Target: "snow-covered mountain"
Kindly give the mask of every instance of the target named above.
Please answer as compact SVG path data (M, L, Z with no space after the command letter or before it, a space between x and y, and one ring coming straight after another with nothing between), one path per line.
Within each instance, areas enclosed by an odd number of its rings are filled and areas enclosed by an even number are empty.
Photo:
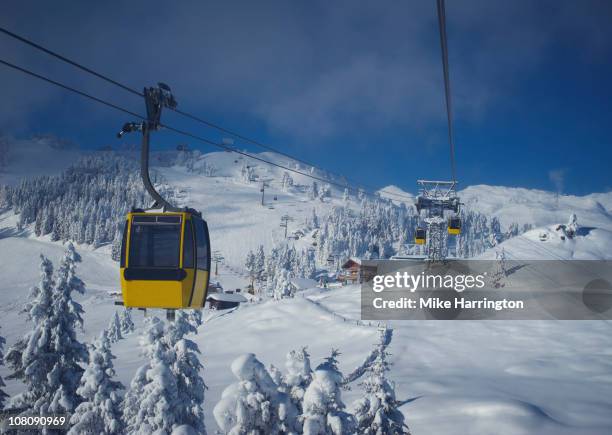
M607 322L508 321L478 322L390 321L394 333L388 347L393 365L390 375L407 422L414 434L485 433L514 434L603 434L612 431L612 398L609 393L612 381L611 336ZM292 173L290 183L283 171L224 151L178 160L175 153L158 153L153 159L167 184L176 188L179 202L201 209L210 226L212 246L226 258L217 278L227 289L244 288L248 282L243 265L248 251L263 245L267 251L284 239L284 228L279 227L281 215L290 214L289 232L306 228L314 209L319 218L328 215L334 206L345 204L342 191L330 186L331 196L313 200L312 179ZM378 338L377 325L360 322L360 286L347 286L336 289L311 289L294 298L243 305L234 312L205 312L206 320L194 338L202 351L201 360L207 385L205 411L207 429L211 434L218 428L212 412L226 386L235 381L229 364L243 353L254 352L263 363L283 368L288 351L307 345L314 365L336 348L341 349L340 368L346 374L355 372L366 360ZM612 193L558 197L554 193L504 187L472 186L459 192L465 207L500 219L503 226L513 222L534 225L534 229L501 244L508 253L518 258L582 259L612 258ZM19 311L28 298L29 288L38 282L40 252L57 264L63 250L61 241L52 242L50 236L35 237L32 225L17 231L18 216L5 209L0 216L0 332L11 346L31 326ZM110 259L110 244L94 249L88 245L76 246L83 259L76 272L87 284L86 294L78 297L86 312L82 340L91 341L107 323L117 308L110 293L119 289L117 264ZM137 331L112 346L118 377L126 387L145 358L138 350L143 317L140 312L134 314ZM566 221L575 212L582 227L575 240L561 240L555 226ZM15 183L18 174L54 174L65 168L65 162L44 172L17 165L5 171L11 176L1 181ZM265 158L324 178L328 174L266 152ZM347 405L364 395L358 379L341 395ZM300 249L313 246L310 232L305 237L288 242ZM13 395L23 389L21 382L9 380L5 391ZM483 253L481 258L494 258L495 249ZM0 375L6 380L8 368L0 366ZM398 188L391 186L383 190L405 194ZM350 207L358 208L353 192ZM539 239L542 232L548 233L545 243ZM266 182L263 207L261 187Z
M593 193L585 196L565 195L541 190L511 187L482 185L474 185L458 191L464 209L478 211L490 217L497 217L504 228L514 221L520 225L529 224L535 227L547 226L556 223L565 223L571 213L575 213L579 218L580 224L584 226L612 230L612 192L602 193ZM414 195L396 186L391 185L379 190L382 196L397 202L404 202L411 205L415 202L409 199L403 200L400 195Z

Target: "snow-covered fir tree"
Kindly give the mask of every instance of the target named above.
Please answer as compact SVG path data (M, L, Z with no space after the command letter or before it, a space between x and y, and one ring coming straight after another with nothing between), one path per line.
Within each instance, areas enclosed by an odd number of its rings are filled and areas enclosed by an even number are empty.
M238 382L230 385L223 391L221 400L214 408L213 412L218 425L224 433L239 434L277 434L296 433L297 417L297 411L285 393L281 392L263 364L258 360L254 354L244 354L232 362L231 369Z
M5 392L2 387L5 387L5 383L0 375L0 410L4 409L4 404L7 398L9 397ZM3 353L4 349L5 341L4 337L0 336L0 365L3 365L4 363Z
M187 311L188 317L188 319L191 324L195 329L196 334L198 329L203 323L202 310L200 309L192 309L194 310L189 310Z
M491 275L490 278L491 285L496 288L504 287L506 283L505 281L508 274L506 260L506 255L503 246L501 249L497 249L495 253L496 257L495 265L495 269Z
M266 259L263 245L259 245L255 253L254 268L254 273L256 281L261 282L265 277L265 263Z
M267 370L275 384L278 386L280 391L286 392L287 390L286 386L284 383L283 379L283 375L279 368L272 364L270 364Z
M353 403L354 415L357 429L357 433L365 435L409 435L409 431L404 419L404 415L398 408L400 404L395 395L394 386L388 380L386 375L389 370L388 355L385 348L384 330L380 336L380 341L376 344L377 356L368 368L368 375L363 384L365 396Z
M111 342L107 330L103 330L99 337L89 350L89 361L81 378L80 385L76 393L82 398L82 402L77 406L70 420L72 426L68 435L92 434L109 435L123 433L122 426L120 404L121 398L118 391L124 388L120 382L114 380L115 374L113 363L114 356L111 352Z
M58 176L42 176L25 179L17 186L3 186L0 193L0 208L11 208L20 215L18 224L21 228L33 223L35 235L39 236L49 234L53 240L71 240L81 244L89 244L97 246L107 243L113 243L113 258L119 259L121 240L125 216L131 207L144 207L151 201L142 185L137 162L131 158L110 152L100 152L82 158ZM174 190L160 183L162 179L155 171L151 177L166 198L173 198L176 194Z
M322 202L331 197L331 187L330 185L326 183L319 189L318 194L318 199Z
M341 398L341 387L343 383L343 377L338 367L339 351L333 349L331 355L315 369L312 380L305 392L303 403L303 434L308 435L325 435L330 434L337 435L354 434L355 424L353 416L345 411L345 406Z
M285 363L286 373L282 380L283 385L285 385L290 398L300 415L303 411L302 404L305 392L309 385L312 379L312 371L310 363L310 356L305 346L300 349L291 351L287 354Z
M110 320L107 328L108 334L108 338L111 343L115 343L123 338L122 333L121 320L120 322L119 314L115 311Z
M285 298L294 296L291 285L291 274L288 270L284 269L279 269L279 276L275 277L274 295L274 299L279 300Z
M574 213L572 213L569 218L568 222L566 226L566 233L570 238L574 236L578 231L579 228L577 215Z
M285 192L287 192L293 187L294 181L290 174L289 173L285 171L283 174L281 182L281 189Z
M121 312L119 317L120 325L120 330L122 335L125 336L129 334L135 330L135 326L131 317L131 308L124 308Z
M53 263L41 254L40 257L40 279L39 284L31 289L30 294L22 312L26 314L29 320L33 321L35 325L52 317L52 308L51 304L54 284L53 279ZM32 333L28 333L9 348L6 358L7 364L14 371L10 378L23 379L24 375L23 357L23 353L27 346ZM45 327L41 330L46 332Z
M320 225L319 222L319 218L316 212L316 209L314 208L313 207L311 217L309 222L312 229L318 229Z
M164 333L164 325L162 321L156 318L147 319L147 324L141 342L145 355L149 357L149 361L138 369L125 396L122 406L124 424L126 432L132 434L148 434L158 431L171 432L175 422L173 409L178 399L178 388L174 377L171 372L171 366L174 361L169 361L168 348L167 342L163 339Z
M72 412L81 400L76 393L83 370L81 364L87 361L87 354L85 345L77 340L76 328L82 326L83 307L72 299L72 292L84 293L84 284L76 275L76 263L80 259L73 246L69 243L56 274L52 276L52 266L49 260L43 257L41 263L41 281L36 291L29 313L34 325L33 330L8 351L7 360L14 372L12 376L23 381L26 387L25 391L14 398L13 406L26 408L30 413L41 414Z
M308 196L310 200L315 200L319 195L319 190L318 185L316 181L312 181L312 182L308 189Z
M266 257L264 251L263 245L259 245L255 252L249 250L245 263L245 268L247 269L250 278L253 285L262 283L265 279L266 273Z
M199 350L195 342L185 338L185 334L197 332L188 313L181 311L176 313L175 321L166 326L158 319L148 320L141 342L145 354L150 360L138 369L123 402L123 416L127 433L144 434L159 431L170 433L179 427L187 428L195 433L201 434L205 433L203 410L205 384L199 373L202 367L198 359Z
M197 433L202 434L206 432L204 422L204 413L203 408L206 386L200 374L203 367L199 360L200 351L198 345L191 340L184 337L188 334L197 333L197 315L180 310L175 314L175 321L168 325L165 335L169 341L170 351L174 360L171 370L176 379L178 391L178 403L174 408L177 424L182 425L187 425ZM195 312L200 310L190 310Z

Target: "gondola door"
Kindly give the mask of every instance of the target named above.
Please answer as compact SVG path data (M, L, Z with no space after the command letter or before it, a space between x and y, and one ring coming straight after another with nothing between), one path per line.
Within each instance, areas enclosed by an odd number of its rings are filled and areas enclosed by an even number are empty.
M196 266L195 271L196 275L192 299L188 305L193 308L200 308L204 307L208 289L210 275L211 257L210 243L208 229L206 222L198 216L193 215L191 221L193 227L193 231L195 244L195 254Z

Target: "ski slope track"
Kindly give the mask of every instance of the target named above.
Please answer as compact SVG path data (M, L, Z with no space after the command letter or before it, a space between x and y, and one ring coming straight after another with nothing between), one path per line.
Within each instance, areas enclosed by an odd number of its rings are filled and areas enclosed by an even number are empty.
M388 350L392 364L390 375L412 434L612 434L612 329L608 321L550 321L391 321L388 326L393 330ZM351 381L351 389L342 393L346 404L364 395L358 379L378 339L378 326L360 322L360 286L351 285L335 289L309 289L293 299L244 304L230 312L205 312L205 322L193 338L199 344L206 385L205 417L208 433L214 433L217 428L212 412L225 387L235 381L229 364L242 353L253 352L266 365L273 364L283 370L287 352L307 345L314 367L336 347L341 351L340 368ZM244 288L248 283L243 264L247 252L262 244L268 249L283 238L284 229L279 227L281 215L291 214L290 231L301 228L314 207L322 217L342 201L342 192L332 188L332 197L324 202L310 199L300 188L281 189L282 170L253 162L258 179L270 180L265 192L265 206L261 205L260 180L248 184L241 180L241 169L247 159L226 152L205 154L197 163L214 169L212 177L178 166L157 167L169 183L180 190L180 202L201 209L210 226L212 249L221 251L225 258L216 277L227 289ZM503 225L513 221L535 225L534 229L501 244L510 255L522 259L612 259L612 193L574 197L539 191L489 186L471 186L459 192L466 207L499 217ZM30 327L20 311L38 277L39 254L47 256L57 265L65 247L47 237L35 237L29 228L16 231L17 217L9 210L0 214L0 326L9 347ZM76 297L86 312L81 339L89 341L96 337L117 308L110 293L119 291L118 265L110 259L110 247L76 246L83 259L76 271L88 286L85 295ZM126 386L144 359L137 348L144 315L134 311L135 332L112 346L119 380ZM573 211L584 229L575 239L562 241L554 227L565 222ZM13 395L23 389L19 381L7 380L6 392ZM270 153L265 157L295 167L296 163ZM294 184L309 185L312 180L293 174ZM310 244L306 237L291 242L302 248ZM495 258L494 248L479 258ZM546 242L539 241L542 231L550 234ZM6 380L8 369L0 366L0 375ZM8 170L11 182L16 182L15 171Z

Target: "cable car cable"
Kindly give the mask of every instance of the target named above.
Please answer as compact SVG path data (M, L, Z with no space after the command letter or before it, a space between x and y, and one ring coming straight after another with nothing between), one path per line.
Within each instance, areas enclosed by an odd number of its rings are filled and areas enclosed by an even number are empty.
M0 26L0 32L9 36L46 53L73 66L97 77L136 95L143 97L142 93L119 82L93 70L56 52L46 48L32 41L14 33Z
M446 109L448 128L448 136L450 149L451 171L453 181L456 182L455 153L455 148L453 132L452 104L449 73L448 52L446 28L445 5L444 0L437 0L437 7L439 27L441 47L443 70L445 93Z
M99 98L54 80L36 73L32 71L1 59L0 58L0 63L6 66L21 72L25 74L36 78L59 87L96 102L107 106L119 111L126 113L144 120L145 117L115 104Z
M109 77L64 56L24 37L16 34L0 26L0 32L30 46L46 53L58 59L107 82L123 89L137 96L144 97L143 93L136 90ZM196 121L246 142L271 151L306 165L316 168L317 166L305 160L298 158L271 146L258 141L189 113L176 108L168 108L176 113ZM387 191L379 188L379 192L394 196L398 198L413 199L414 196ZM376 191L377 189L362 183L358 183L353 180L352 184L356 185L360 188L365 188L368 190ZM348 179L347 177L320 168L319 169L342 178ZM323 181L329 183L329 179ZM330 183L337 185L337 183Z
M338 187L356 190L361 189L349 184L344 184L310 174L273 162L267 160L233 148L224 144L216 142L183 130L178 129L171 126L160 123L160 126L181 135L195 139L202 142L252 159L291 172ZM38 79L59 87L96 102L143 120L146 120L146 117L119 106L115 104L99 98L92 95L29 70L4 60L0 59L0 63L6 66ZM361 190L371 196L378 197L377 193L362 189Z

